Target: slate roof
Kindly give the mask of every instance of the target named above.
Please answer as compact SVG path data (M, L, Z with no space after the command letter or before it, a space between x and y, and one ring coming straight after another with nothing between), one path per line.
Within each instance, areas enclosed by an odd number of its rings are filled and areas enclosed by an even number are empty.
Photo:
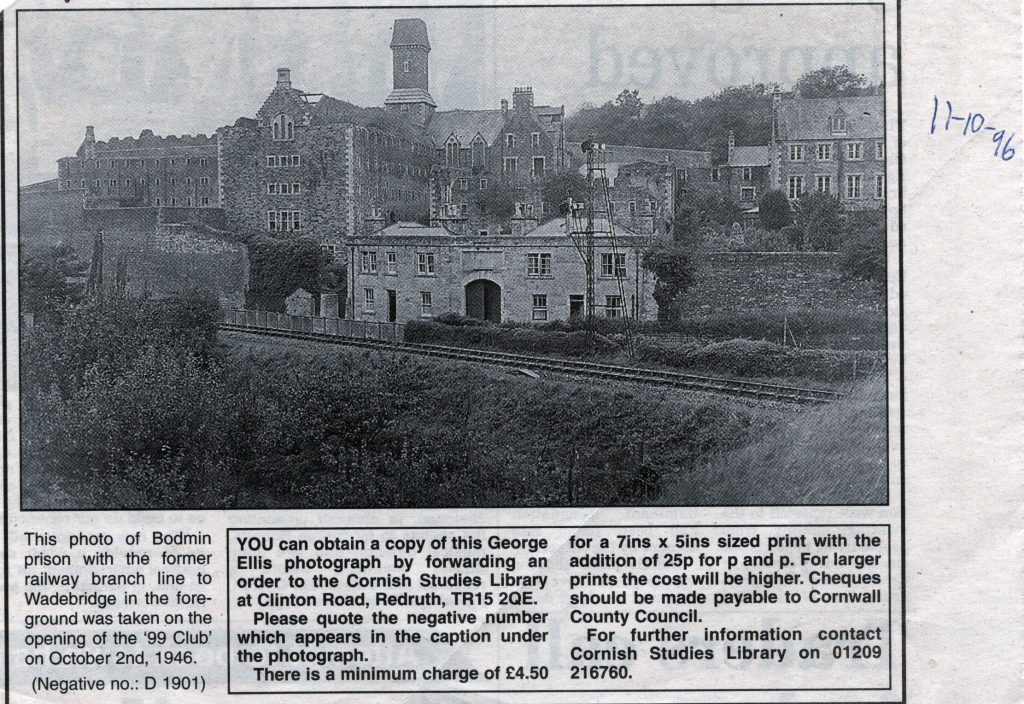
M411 19L399 19L394 22L392 38L389 47L412 46L422 47L427 49L431 49L428 39L427 27L425 23L422 19L415 18Z
M394 131L400 136L415 141L423 141L423 131L399 114L378 107L368 108L362 107L325 95L318 102L310 106L311 124L353 124L363 127L375 127Z
M770 165L771 155L771 148L768 144L759 146L734 146L728 160L728 166L733 167L747 167L766 166Z
M863 97L823 98L812 99L796 98L782 100L779 107L779 136L781 140L799 140L832 139L838 136L845 138L882 138L884 134L883 96L865 96ZM835 135L831 132L829 118L840 108L845 112L847 119L847 133L840 135Z
M393 89L385 100L385 104L420 103L425 103L436 108L436 104L428 92L419 88Z
M454 110L452 111L438 112L433 115L427 129L429 135L436 145L442 145L453 132L462 146L469 147L475 136L479 133L488 145L496 143L506 120L500 110Z

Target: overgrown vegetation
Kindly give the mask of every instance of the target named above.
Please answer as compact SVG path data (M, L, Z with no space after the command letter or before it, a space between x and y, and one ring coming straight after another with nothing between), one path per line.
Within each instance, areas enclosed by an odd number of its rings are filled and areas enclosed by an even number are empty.
M766 341L732 340L703 344L693 341L675 340L668 342L643 337L638 346L639 360L683 369L708 371L742 377L802 377L831 382L849 382L873 372L877 372L884 367L884 355L878 352L822 349L802 349Z
M405 327L405 340L409 342L495 349L532 354L556 354L572 357L607 356L617 354L621 348L606 337L581 330L560 330L508 325L494 325L475 321L470 318L448 314L436 322L420 321L409 321Z
M690 402L677 397L509 377L501 372L375 354L266 345L257 355L217 345L212 332L215 315L210 302L183 298L153 303L116 299L66 312L60 323L44 322L24 337L22 363L22 484L27 508L214 508L382 506L617 505L647 502L662 491L661 477L694 465L707 451L736 446L760 433L767 422L728 402Z
M679 241L656 240L643 253L643 266L655 276L655 283L652 295L658 307L658 321L671 321L679 318L679 305L685 292L694 284L694 275L688 249Z
M301 288L314 294L326 290L340 290L344 299L345 275L344 262L332 260L315 239L302 237L282 239L259 235L248 240L250 271L249 289L247 293L248 303L255 308L279 312L284 312L284 300L295 291Z
M885 504L888 498L887 445L887 419L884 375L866 380L845 399L805 411L774 428L772 432L741 448L719 452L712 451L699 466L665 479L666 489L656 503L672 505L870 504Z

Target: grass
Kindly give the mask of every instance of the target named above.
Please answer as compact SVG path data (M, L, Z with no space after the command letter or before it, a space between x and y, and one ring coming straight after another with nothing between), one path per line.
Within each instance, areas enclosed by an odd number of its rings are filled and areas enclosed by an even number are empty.
M663 493L656 503L674 505L884 504L888 497L886 404L884 378L879 376L864 382L845 400L806 410L757 441L708 459L705 464L665 479Z

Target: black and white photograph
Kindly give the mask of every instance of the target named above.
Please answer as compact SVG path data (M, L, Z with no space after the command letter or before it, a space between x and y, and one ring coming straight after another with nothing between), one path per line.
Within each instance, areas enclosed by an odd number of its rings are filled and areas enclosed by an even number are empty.
M887 21L881 4L762 4L709 6L272 8L153 9L18 13L17 80L20 499L23 510L785 506L889 505L889 399L897 319L891 319L897 277L895 143L886 123Z

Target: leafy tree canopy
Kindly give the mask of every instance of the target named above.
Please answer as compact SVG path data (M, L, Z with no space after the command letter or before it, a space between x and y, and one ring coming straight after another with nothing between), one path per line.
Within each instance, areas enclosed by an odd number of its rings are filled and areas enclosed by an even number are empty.
M76 303L81 300L83 293L81 283L74 280L84 275L88 268L88 263L80 260L70 246L60 245L25 257L19 265L19 294L21 311L39 314L54 310L63 304Z
M879 287L884 287L886 280L886 228L883 214L878 211L863 211L851 214L847 220L843 242L840 252L840 266L846 277L870 282Z
M566 171L564 172L550 172L545 178L541 185L542 198L547 206L547 212L554 216L561 212L561 208L568 198L577 201L586 200L588 193L588 186L586 177L575 171Z
M693 267L686 248L681 242L660 240L653 243L644 253L643 266L656 277L653 296L658 306L658 319L664 321L676 320L679 316L679 305L682 295L695 283Z
M759 215L763 226L770 231L777 231L790 224L792 220L789 202L784 193L779 190L769 190L764 195L759 204Z
M855 73L844 64L820 68L806 73L798 79L793 88L804 98L853 97L872 94L877 88L873 85L869 85L864 75Z
M487 188L476 192L474 198L476 204L488 217L504 222L513 217L518 194L518 190L508 183L497 179L492 179Z

